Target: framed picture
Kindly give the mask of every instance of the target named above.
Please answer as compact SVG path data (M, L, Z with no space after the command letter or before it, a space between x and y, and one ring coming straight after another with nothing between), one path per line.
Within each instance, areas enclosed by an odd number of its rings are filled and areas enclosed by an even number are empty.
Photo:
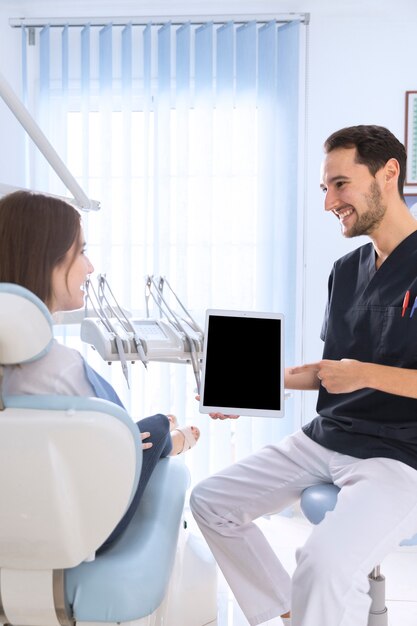
M405 116L405 145L407 152L407 168L405 185L417 185L417 91L406 91Z
M407 193L404 194L405 201L410 210L411 214L416 218L417 218L417 191L415 194L411 194Z

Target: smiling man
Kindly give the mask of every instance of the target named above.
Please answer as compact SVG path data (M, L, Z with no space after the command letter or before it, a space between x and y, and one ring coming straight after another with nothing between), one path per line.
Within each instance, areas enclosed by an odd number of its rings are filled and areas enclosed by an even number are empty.
M417 222L411 215L402 197L407 158L404 147L389 130L378 126L356 126L337 131L324 142L325 155L320 183L325 196L324 208L338 219L344 237L367 235L371 241L335 262L329 280L328 299L321 336L325 344L321 361L287 369L285 377L286 388L318 390L317 416L300 431L249 456L197 485L191 497L191 507L200 527L251 626L255 626L280 615L284 624L295 626L367 626L370 601L367 573L405 538L417 532L417 313L412 315L412 308L417 299ZM292 580L253 520L268 513L280 511L299 499L305 487L334 481L341 489L335 509L315 528L297 556L297 565Z

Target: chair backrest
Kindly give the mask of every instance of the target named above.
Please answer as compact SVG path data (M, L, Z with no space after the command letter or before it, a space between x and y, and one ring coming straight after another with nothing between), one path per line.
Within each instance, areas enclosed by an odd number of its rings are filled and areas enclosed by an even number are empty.
M127 509L136 490L141 468L142 452L140 437L137 427L123 409L105 400L65 396L4 396L4 409L0 413L0 568L41 570L73 567L90 556L109 535ZM0 287L0 364L16 364L43 357L52 342L52 321L48 311L37 297L21 287L2 283Z
M4 365L19 364L39 358L47 353L53 339L52 318L45 304L30 291L18 285L7 283L0 283L0 364Z
M137 428L121 408L101 399L61 397L5 397L6 409L0 413L0 568L52 569L73 567L90 556L108 537L127 509L136 488L140 471L141 447Z

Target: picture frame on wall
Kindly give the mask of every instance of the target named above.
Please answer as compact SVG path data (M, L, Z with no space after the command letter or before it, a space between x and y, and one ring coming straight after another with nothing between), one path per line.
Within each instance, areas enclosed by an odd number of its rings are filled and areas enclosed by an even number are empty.
M407 167L405 185L417 185L417 90L415 91L406 91L405 114L405 146L407 153Z
M405 201L410 210L411 214L416 218L417 218L417 189L415 194L409 193L405 193L404 196Z

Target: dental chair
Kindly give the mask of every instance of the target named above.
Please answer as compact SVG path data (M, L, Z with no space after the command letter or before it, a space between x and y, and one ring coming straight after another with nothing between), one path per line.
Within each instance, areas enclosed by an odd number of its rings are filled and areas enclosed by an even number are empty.
M327 483L308 487L302 494L300 503L301 509L306 518L313 524L317 524L321 522L328 511L332 511L336 506L338 494L340 490L335 484ZM385 602L385 577L381 574L380 565L376 565L368 576L369 582L369 594L371 598L371 603L368 621L368 626L388 626L388 612ZM417 545L417 533L412 538L402 541L400 545Z
M96 555L95 551L110 534L128 508L138 484L142 460L142 447L137 427L125 411L106 400L65 396L5 396L1 394L2 365L19 364L42 357L49 349L53 336L51 316L43 303L29 291L16 285L0 283L0 623L22 626L57 626L115 624L134 626L198 626L216 623L216 569L214 561L204 543L184 529L183 518L184 500L189 481L188 471L180 458L161 459L153 473L137 510L125 532L108 550Z

